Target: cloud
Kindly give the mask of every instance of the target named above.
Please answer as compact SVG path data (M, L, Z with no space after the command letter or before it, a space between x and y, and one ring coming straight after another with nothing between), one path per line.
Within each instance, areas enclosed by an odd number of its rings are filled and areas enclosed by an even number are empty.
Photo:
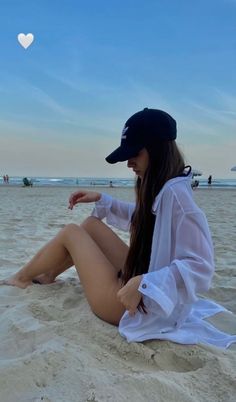
M235 128L236 120L236 112L234 112L231 108L230 110L219 108L213 108L203 104L199 104L195 102L191 102L191 106L196 109L197 109L202 112L202 117L206 117L216 123L219 123L226 126L234 126Z
M87 175L127 177L129 173L125 163L114 166L110 166L105 163L104 157L119 145L122 127L130 115L145 107L163 108L176 118L178 125L178 141L183 149L189 162L196 168L202 169L208 174L209 170L220 176L226 176L228 172L227 162L233 166L235 162L235 120L236 100L235 96L220 89L214 88L206 94L204 102L199 102L195 95L186 99L181 98L175 99L162 91L141 83L128 75L121 85L107 85L94 82L83 88L92 106L78 107L70 107L65 96L65 102L39 86L33 85L29 82L15 77L9 90L29 96L32 103L41 106L35 114L18 113L17 109L9 112L8 116L0 121L0 127L5 143L1 138L0 145L1 160L6 165L18 166L31 165L36 174L57 175ZM62 87L74 89L76 94L73 105L77 104L75 99L84 100L79 87L79 80L73 84L73 80L58 75L54 77ZM18 148L19 152L16 159L11 151Z
M62 105L51 96L47 93L38 87L28 85L28 90L31 95L32 98L46 107L50 110L61 115L66 117L70 117L72 113L72 111L64 106Z
M225 113L231 114L236 116L236 96L225 92L226 91L224 91L217 88L216 87L215 92L221 104L221 105L225 110L222 111ZM236 4L236 0L235 0L235 4Z

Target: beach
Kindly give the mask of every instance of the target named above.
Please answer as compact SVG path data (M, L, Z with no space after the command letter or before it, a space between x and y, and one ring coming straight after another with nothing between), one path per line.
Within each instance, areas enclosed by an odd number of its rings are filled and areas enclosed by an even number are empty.
M170 342L157 340L140 343L128 343L119 334L117 328L100 320L91 312L74 268L70 268L66 273L62 274L53 285L33 285L24 290L7 286L0 286L0 402L85 402L89 401L106 402L121 402L125 401L138 402L235 402L236 388L236 343L226 350L203 345L181 345ZM64 225L72 222L79 224L92 212L93 204L80 204L72 211L68 209L68 199L70 194L75 191L75 187L40 187L0 186L0 280L10 276L34 255L36 251L56 234ZM197 203L205 212L211 229L215 252L216 271L207 297L221 304L234 313L230 316L217 315L212 320L220 329L236 335L236 214L236 189L197 188L194 192L194 197ZM134 201L133 188L103 188L95 187L94 191L105 191L123 200ZM129 234L116 230L116 231L128 244Z

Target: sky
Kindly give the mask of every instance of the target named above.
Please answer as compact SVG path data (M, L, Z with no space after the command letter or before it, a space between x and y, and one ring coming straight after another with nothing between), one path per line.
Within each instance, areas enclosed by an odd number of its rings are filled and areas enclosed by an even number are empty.
M164 109L176 119L178 127L177 143L184 154L187 163L203 172L203 177L212 174L214 178L236 178L230 168L236 164L236 0L168 0L95 0L82 1L78 0L0 0L0 176L6 173L10 176L133 177L125 162L110 166L104 158L119 146L122 129L126 120L134 113L146 107ZM34 42L25 50L16 39L19 33L34 34Z

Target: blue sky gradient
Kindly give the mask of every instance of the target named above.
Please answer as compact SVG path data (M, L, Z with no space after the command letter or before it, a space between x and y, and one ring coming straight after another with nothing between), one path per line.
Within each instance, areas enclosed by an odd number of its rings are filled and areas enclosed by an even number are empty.
M107 164L103 158L119 145L122 127L129 116L147 106L164 109L176 118L178 125L178 143L192 166L203 171L205 176L211 174L215 177L235 177L230 170L236 161L236 0L164 1L155 0L97 1L78 1L73 0L45 1L0 0L0 29L1 33L0 82L0 174L35 176L88 176L133 177L124 163L112 166ZM21 33L34 33L35 40L27 50L18 44L17 35Z

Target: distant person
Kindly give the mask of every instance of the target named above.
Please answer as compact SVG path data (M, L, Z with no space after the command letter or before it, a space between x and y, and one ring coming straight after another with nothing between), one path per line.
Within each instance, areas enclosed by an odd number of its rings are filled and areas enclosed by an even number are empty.
M111 164L127 161L127 166L136 174L135 203L121 201L108 194L85 190L78 190L69 197L69 209L80 203L96 203L92 215L79 225L71 223L67 225L49 242L20 270L8 279L0 283L25 288L33 283L46 284L54 282L57 276L72 266L76 268L88 302L94 314L104 321L119 327L120 334L129 341L139 342L150 339L164 339L185 344L203 343L217 346L226 347L236 340L236 336L231 336L218 330L203 319L226 310L222 307L198 294L209 290L214 272L214 259L213 244L205 215L195 202L191 188L192 175L190 166L185 166L184 158L180 152L175 141L177 133L176 122L168 113L160 110L145 108L128 119L122 132L121 145L105 159ZM131 232L129 246L108 225ZM106 218L106 224L101 220Z
M3 181L6 185L6 175L4 175L3 177Z
M113 183L114 182L110 181L109 186L111 188L113 188Z
M6 184L9 184L9 177L6 173L5 179L6 177Z
M196 189L199 185L199 180L194 180L191 184L192 189Z
M208 178L208 185L211 185L212 183L212 176L211 174Z
M30 180L26 177L22 179L24 187L30 187L28 186L32 187L33 185L33 184L32 180Z

